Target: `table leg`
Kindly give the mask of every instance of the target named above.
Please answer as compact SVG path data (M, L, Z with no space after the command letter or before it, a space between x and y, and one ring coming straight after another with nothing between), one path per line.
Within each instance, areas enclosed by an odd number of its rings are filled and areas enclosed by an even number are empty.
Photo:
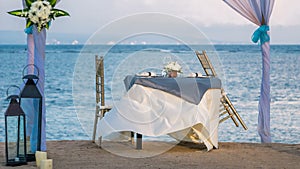
M141 150L142 148L142 134L137 133L137 145L136 149Z
M131 143L134 144L134 132L131 132Z

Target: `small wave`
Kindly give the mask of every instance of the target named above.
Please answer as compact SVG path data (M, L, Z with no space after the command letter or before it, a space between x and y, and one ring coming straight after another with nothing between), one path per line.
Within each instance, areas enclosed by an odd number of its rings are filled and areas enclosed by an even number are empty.
M158 52L167 53L171 53L173 51L171 50L163 49L159 49Z
M170 53L171 51L172 50L163 49L159 49L152 48L148 49L144 49L143 51L154 52L159 52Z
M183 53L190 52L190 50L183 50L169 49L144 49L143 51L151 52L155 52L168 53Z
M49 50L47 51L46 49L46 53L80 53L80 51L78 50L64 50L66 51L58 50Z

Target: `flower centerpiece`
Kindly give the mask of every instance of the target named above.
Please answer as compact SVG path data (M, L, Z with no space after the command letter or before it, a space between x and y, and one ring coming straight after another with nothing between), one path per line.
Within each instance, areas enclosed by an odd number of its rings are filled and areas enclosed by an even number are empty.
M177 73L182 73L182 68L178 63L173 61L174 62L170 62L164 66L164 70L167 74L169 77L177 77Z
M26 25L26 29L35 24L36 25L39 32L44 28L45 28L49 29L50 23L50 21L55 19L55 17L68 16L70 16L67 12L59 9L54 8L57 2L57 0L25 0L27 8L20 10L16 10L8 12L9 14L20 17L23 17L27 19Z

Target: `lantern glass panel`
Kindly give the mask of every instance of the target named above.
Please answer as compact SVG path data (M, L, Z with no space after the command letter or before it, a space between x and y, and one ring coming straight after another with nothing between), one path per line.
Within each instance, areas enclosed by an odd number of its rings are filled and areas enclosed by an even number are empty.
M7 132L7 162L10 163L17 163L26 162L25 151L25 142L24 137L25 139L24 132L24 116L20 115L22 116L6 116Z
M40 151L41 133L41 115L42 111L41 109L42 99L40 98L22 98L21 105L22 109L25 111L26 117L26 135L27 149L27 153L28 155L33 154L35 154L36 151Z

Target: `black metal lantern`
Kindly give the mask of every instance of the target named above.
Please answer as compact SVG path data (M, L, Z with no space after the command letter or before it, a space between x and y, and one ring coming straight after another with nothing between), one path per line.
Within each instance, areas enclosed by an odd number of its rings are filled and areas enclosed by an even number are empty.
M27 134L26 132L27 147L28 145L27 152L27 161L35 161L35 152L41 150L41 138L42 116L42 106L43 98L38 88L37 89L37 85L39 78L39 73L38 68L34 65L27 65L23 70L23 78L22 78L25 85L20 94L20 104L24 111L25 112L27 121L26 126ZM37 71L37 75L33 74L30 74L24 75L24 70L29 66L34 66Z
M6 149L5 147L6 155L6 165L10 166L14 166L27 164L26 147L26 126L25 114L20 105L18 101L20 96L16 95L12 95L8 96L8 92L9 88L7 90L7 99L11 101L10 102L8 107L5 113L5 143ZM20 90L17 86L12 86L17 88Z

